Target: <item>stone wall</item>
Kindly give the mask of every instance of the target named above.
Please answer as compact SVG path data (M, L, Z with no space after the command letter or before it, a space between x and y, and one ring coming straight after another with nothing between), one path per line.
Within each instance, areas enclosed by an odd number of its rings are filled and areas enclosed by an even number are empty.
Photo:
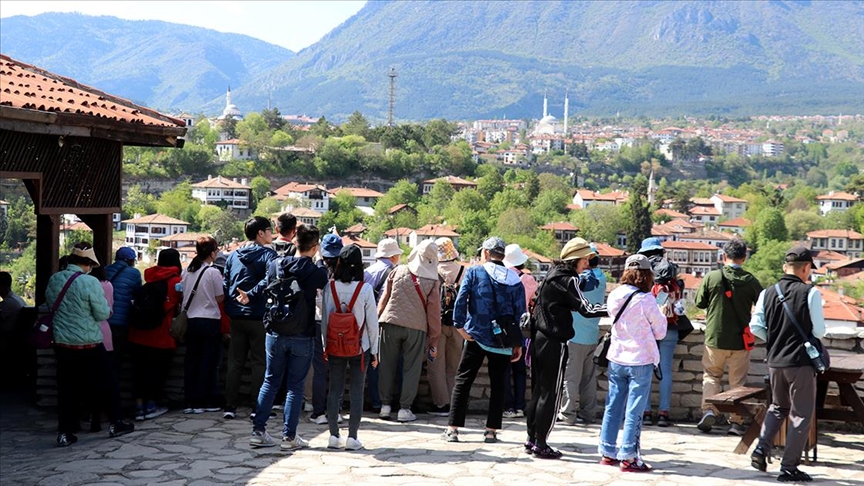
M694 331L683 342L678 344L674 363L673 386L670 415L675 421L692 421L700 416L700 408L702 388L702 370L701 359L704 350L702 324L697 322ZM36 403L40 406L56 406L56 391L54 357L52 350L39 350L37 356ZM173 406L182 407L183 391L183 363L185 348L181 346L175 354L172 368L166 387L166 395ZM864 331L856 335L830 335L822 341L829 349L864 354ZM471 392L470 409L476 411L484 410L488 403L490 387L485 365L478 374ZM764 362L765 352L764 346L760 344L752 351L748 383L763 384L768 370ZM423 412L431 403L429 389L424 370L414 407L415 411ZM127 406L132 407L131 386L131 370L127 363L121 374L121 393ZM598 399L602 403L605 399L608 386L604 369L598 369ZM658 403L658 393L656 379L652 389L652 405L656 413ZM249 397L248 369L241 390L241 397ZM856 387L860 396L864 397L864 381L859 381ZM223 353L222 382L224 388L226 346ZM530 399L530 375L528 381L528 394ZM608 326L601 325L602 335ZM829 390L829 395L837 393L836 389Z

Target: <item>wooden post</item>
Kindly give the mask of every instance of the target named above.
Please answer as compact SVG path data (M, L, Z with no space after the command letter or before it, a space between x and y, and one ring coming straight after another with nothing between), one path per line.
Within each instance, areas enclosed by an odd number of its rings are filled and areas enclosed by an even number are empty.
M112 263L113 252L112 251L113 238L112 213L105 214L82 214L77 216L93 230L93 244L95 253L100 265L105 266Z
M58 271L59 250L59 215L41 214L37 214L37 233L36 284L35 301L37 306L45 301L45 292L50 276Z

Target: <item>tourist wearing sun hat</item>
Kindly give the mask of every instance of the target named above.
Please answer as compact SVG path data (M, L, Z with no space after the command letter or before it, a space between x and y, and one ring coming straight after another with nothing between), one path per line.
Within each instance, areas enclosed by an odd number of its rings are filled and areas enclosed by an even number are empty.
M453 326L452 315L455 302L455 296L465 272L465 266L458 261L459 255L452 240L447 237L441 237L435 240L438 249L438 273L441 286L442 312L442 322L441 333L437 345L438 356L432 362L427 361L427 374L433 406L427 413L438 416L447 416L449 412L450 400L461 356L464 340ZM445 305L448 298L453 300L451 304Z
M527 383L527 369L525 361L526 357L524 353L522 357L517 361L509 364L505 377L505 407L504 418L515 418L524 417L524 411L526 407L525 398ZM526 308L528 308L537 291L538 285L536 280L525 267L529 257L524 253L519 244L510 244L505 247L505 256L503 260L505 266L514 270L518 275L525 290Z
M528 438L524 448L538 458L547 459L559 459L562 454L548 445L547 441L554 425L560 403L559 396L563 383L564 369L568 356L567 342L575 336L571 312L575 311L587 317L603 317L607 315L605 305L591 304L582 294L578 284L579 274L587 268L590 258L596 255L587 241L581 238L573 238L565 245L539 292L535 313L536 322L531 347L532 379L532 398L526 411Z
M379 390L382 406L379 414L381 418L389 419L391 410L391 394L396 376L399 356L403 357L403 372L398 421L407 422L417 419L410 409L417 393L424 357L428 356L434 359L437 355L437 343L441 332L440 293L437 268L438 262L438 249L433 240L424 240L411 251L407 264L397 266L387 277L378 304L381 340L379 375Z

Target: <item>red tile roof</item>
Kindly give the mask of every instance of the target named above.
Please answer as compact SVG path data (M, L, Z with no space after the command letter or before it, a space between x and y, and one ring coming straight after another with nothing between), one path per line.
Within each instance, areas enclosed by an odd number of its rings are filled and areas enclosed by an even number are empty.
M816 196L815 200L834 200L857 201L858 197L852 194L840 191L835 192L831 192L828 194Z
M384 232L384 235L388 237L394 238L398 236L406 236L410 234L414 230L410 228L404 227L397 227Z
M291 210L291 214L297 217L320 218L323 214L319 212L309 208L305 208L301 207L302 208L295 208Z
M819 230L810 232L805 235L809 238L835 238L858 239L864 239L864 235L854 231L848 230Z
M602 257L621 257L626 255L626 252L605 243L593 243L597 249L598 255Z
M334 196L341 191L346 191L350 192L353 197L369 197L378 198L384 195L377 191L370 189L365 188L343 187L339 187L328 191Z
M673 219L689 219L689 215L680 212L664 208L660 208L653 213L656 215L664 215L669 217Z
M703 279L701 277L697 277L690 274L684 273L679 274L679 278L684 281L684 288L694 290L698 289Z
M523 252L531 259L536 260L541 263L547 263L551 264L553 260L549 258L529 250L523 248Z
M747 203L747 201L743 199L733 197L721 194L714 194L716 195L712 196L717 198L721 201L725 203Z
M743 217L739 217L734 219L719 223L718 226L725 227L739 227L744 228L748 227L752 225L751 221Z
M557 230L562 231L578 231L579 229L572 224L568 222L553 222L540 227L540 229L553 231Z
M347 246L351 244L354 244L362 248L377 248L377 244L368 241L353 235L348 236L342 236L342 241L344 246Z
M445 237L458 237L461 235L452 230L450 226L444 225L428 224L424 226L413 231L415 231L418 235L426 236Z
M715 207L711 206L712 207L702 206L693 206L689 211L690 214L694 216L719 216L722 214Z
M220 176L213 178L209 178L200 182L190 185L194 188L215 188L238 189L251 189L251 186L239 183L228 178L223 178Z
M665 241L660 244L666 249L693 250L705 250L718 251L717 247L706 243L696 242L670 241Z
M439 180L444 180L452 185L472 186L477 186L477 183L455 176L450 175L448 176L435 179L430 179L423 181L426 184L433 184Z
M211 236L207 233L189 232L183 233L178 233L159 238L160 242L171 241L194 242L199 238L203 236Z
M61 232L70 231L76 231L80 230L81 231L92 232L92 229L86 224L82 222L77 222L72 224L66 224L60 225L59 229Z
M292 193L302 193L310 190L317 189L327 192L326 187L319 185L294 182L290 182L278 188L273 192L278 196L286 196Z
M180 225L189 225L190 223L177 219L161 214L154 214L141 217L124 220L123 223L139 225L146 224Z

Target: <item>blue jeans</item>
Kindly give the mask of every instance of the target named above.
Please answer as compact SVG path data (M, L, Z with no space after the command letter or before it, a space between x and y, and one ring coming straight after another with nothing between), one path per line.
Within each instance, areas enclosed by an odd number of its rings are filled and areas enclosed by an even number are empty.
M673 380L672 381L674 354L678 339L678 330L668 330L664 340L657 341L660 357L659 369L661 370L663 379L659 381L659 411L664 412L668 412L670 408ZM651 412L650 398L646 405L645 413Z
M605 457L616 458L620 460L628 460L639 457L642 416L650 397L650 387L653 370L653 365L623 366L610 361L608 371L608 381L609 385L601 431L601 437L598 452ZM623 422L623 433L620 447L617 446L618 431Z
M255 418L253 422L253 430L264 431L275 397L280 385L284 384L287 392L284 408L284 414L283 437L291 439L295 437L302 406L304 386L312 361L314 338L303 336L284 336L273 333L267 333L265 339L266 361L266 370L263 383L260 390L257 402Z

